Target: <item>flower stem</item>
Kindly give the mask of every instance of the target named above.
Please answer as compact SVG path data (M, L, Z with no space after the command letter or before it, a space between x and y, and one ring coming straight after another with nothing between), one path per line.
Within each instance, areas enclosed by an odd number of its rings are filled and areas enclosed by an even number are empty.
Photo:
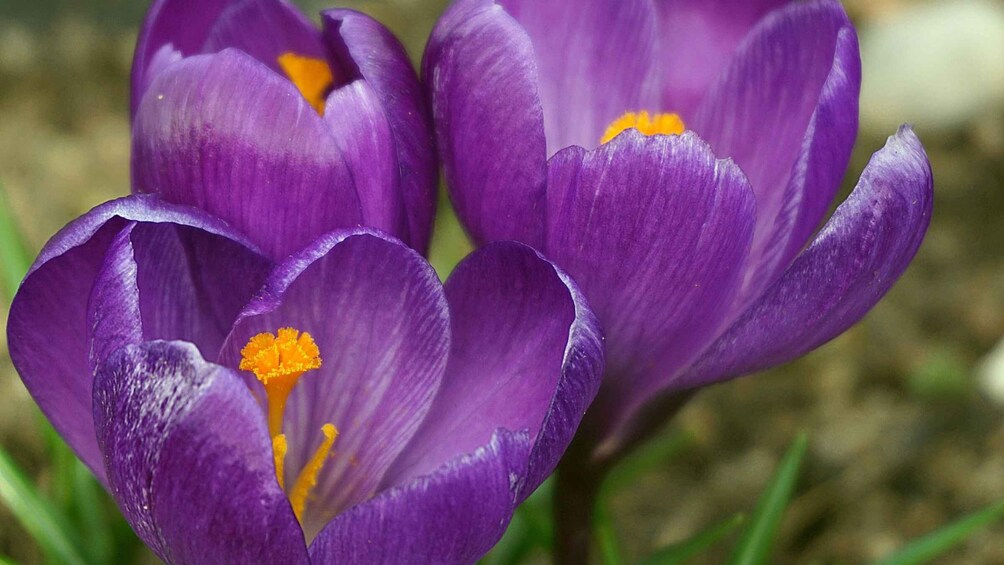
M589 466L587 461L577 461L567 456L558 467L556 478L554 495L555 541L553 558L556 565L579 565L588 563L593 534L593 521L597 498L605 473Z

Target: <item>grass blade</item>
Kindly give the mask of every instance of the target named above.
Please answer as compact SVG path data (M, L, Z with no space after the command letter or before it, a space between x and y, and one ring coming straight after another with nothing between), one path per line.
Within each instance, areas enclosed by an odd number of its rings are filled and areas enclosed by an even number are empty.
M600 551L601 560L604 565L622 565L623 561L620 545L617 539L612 522L612 519L609 514L603 501L597 501L595 510L594 525L594 536Z
M801 434L785 454L773 478L758 502L749 522L740 539L729 563L733 565L760 565L767 562L777 529L796 486L802 461L807 450L808 442L807 435Z
M636 483L637 479L645 473L663 464L694 444L694 438L692 433L681 432L658 437L644 444L617 464L610 472L604 481L600 498L605 499L612 493L619 491Z
M65 520L37 493L32 484L4 450L0 449L0 498L52 561L72 565L82 565L86 562L81 556L65 524Z
M8 303L12 298L31 263L30 257L25 248L18 229L15 224L7 198L2 186L0 184L0 289Z
M735 531L745 520L745 515L737 514L702 531L688 539L662 548L643 561L641 565L677 565L681 564L705 551L716 543Z
M1004 502L999 502L950 524L907 544L893 554L875 563L875 565L914 565L929 562L939 556L978 531L988 526L1004 517Z

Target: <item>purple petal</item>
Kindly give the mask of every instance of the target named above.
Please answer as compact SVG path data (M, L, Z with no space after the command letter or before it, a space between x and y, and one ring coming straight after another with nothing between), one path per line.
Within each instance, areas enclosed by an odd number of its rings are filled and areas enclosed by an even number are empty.
M610 123L628 111L657 109L660 93L658 45L659 23L654 4L647 0L599 0L575 1L497 0L526 31L532 42L539 75L539 90L544 116L548 156L571 144L591 148L598 145Z
M88 307L91 348L91 372L95 370L109 353L126 344L159 339L178 339L193 343L209 359L214 361L237 316L264 281L273 266L270 262L233 240L173 224L133 223L119 233L106 254L102 268L95 281Z
M686 123L691 119L701 100L720 73L725 69L738 46L758 21L769 11L791 0L732 0L712 2L707 0L664 0L655 3L658 12L660 32L659 36L662 86L662 101L661 110L679 113Z
M326 103L325 121L330 125L332 134L354 178L360 202L364 225L406 238L409 234L405 203L399 182L397 151L392 131L381 104L369 84L363 80L356 80L332 92Z
M329 47L345 65L353 66L383 107L397 154L396 160L399 189L403 195L409 230L399 237L422 254L426 252L431 235L436 206L438 173L431 122L422 88L403 46L383 25L366 15L350 10L329 10L322 14L324 37Z
M740 281L753 230L754 200L747 180L731 161L716 160L709 147L694 134L648 137L630 129L592 152L570 147L554 156L549 163L548 256L570 274L588 298L607 334L607 381L595 408L607 427L621 422L648 393L663 386L718 334Z
M362 216L352 177L324 120L309 105L291 83L248 56L231 49L217 54L191 57L173 65L155 79L136 116L133 133L133 168L134 191L159 193L167 200L196 206L229 222L259 245L271 258L280 259L334 228L358 226Z
M148 11L137 41L131 73L131 116L135 116L143 95L156 76L167 67L166 62L179 60L183 57L200 53L210 30L222 11L230 4L233 0L155 0Z
M858 98L860 87L861 71L856 34L852 28L846 27L840 31L834 62L802 143L801 151L782 198L782 204L772 228L771 238L762 254L756 271L747 275L747 283L739 302L745 304L758 297L765 287L777 278L803 248L824 217L839 187L847 167L858 128Z
M118 350L96 374L94 385L94 421L111 491L133 529L160 558L169 563L307 563L306 545L290 506L275 477L271 444L259 408L239 377L228 369L205 362L194 347L183 342L151 342Z
M520 496L528 495L553 470L599 386L603 362L603 350L597 322L573 282L529 247L513 242L490 244L460 263L445 286L450 307L453 339L450 360L441 390L420 431L385 478L385 485L394 485L434 470L445 462L485 444L497 428L528 432L533 443L529 475Z
M543 223L547 157L543 114L537 92L537 69L530 40L521 26L490 0L462 0L451 5L438 22L429 41L423 62L423 73L430 92L438 144L452 201L467 230L477 243L513 239L538 247L543 243Z
M519 483L512 480L525 472L531 442L527 435L500 431L487 444L444 465L428 475L416 478L404 485L388 490L338 516L319 534L310 547L311 560L315 565L330 564L389 565L473 563L495 545L505 531L511 517Z
M387 469L414 434L431 405L445 368L450 342L448 306L437 275L423 258L406 246L367 231L330 233L278 267L258 298L250 303L228 339L221 356L227 366L238 367L241 349L254 334L291 326L310 333L320 348L322 367L303 376L288 401L284 429L290 446L285 468L292 474L301 469L320 441L322 425L331 422L341 433L303 516L308 538L336 514L372 495Z
M813 242L774 285L720 338L682 378L672 384L674 390L701 386L767 368L796 358L839 335L866 314L891 287L904 271L918 249L930 220L933 194L932 174L923 146L909 127L903 127L872 158L851 196L840 206Z
M228 48L236 48L253 57L285 78L286 76L278 63L279 56L289 52L318 59L328 60L327 53L320 36L319 30L295 7L285 0L231 0L230 5L222 11L207 36L202 49L202 53L215 53Z
M796 214L797 205L785 200L804 197L800 190L786 190L800 160L804 146L813 144L812 137L805 139L811 123L816 129L830 126L830 120L812 121L820 100L833 103L823 91L834 65L838 43L843 43L836 73L853 73L856 77L835 77L834 81L847 80L841 89L839 104L842 112L853 110L853 114L836 116L841 132L814 131L820 142L844 144L816 150L829 153L835 169L845 165L854 135L845 133L856 129L857 56L852 26L842 7L834 0L817 0L804 3L798 2L772 12L757 25L740 47L729 67L712 88L698 110L692 128L709 142L717 155L734 159L748 178L756 196L757 224L751 253L750 268L743 292L745 297L756 296L778 268L779 258L771 257L776 240L791 231L790 219L783 214ZM821 200L832 195L836 181L829 174L824 186L813 187ZM838 41L843 29L848 29L850 44ZM764 272L758 270L764 260L772 266ZM779 246L786 249L787 241Z
M253 249L223 223L194 209L168 204L150 196L133 196L103 204L65 227L49 241L30 270L13 301L8 319L7 333L11 359L29 391L58 431L102 481L104 472L94 435L91 407L92 372L89 367L89 338L88 301L113 239L130 221L145 224L177 224L232 240ZM128 319L128 296L122 295L122 313ZM129 337L128 328L120 328L124 337Z

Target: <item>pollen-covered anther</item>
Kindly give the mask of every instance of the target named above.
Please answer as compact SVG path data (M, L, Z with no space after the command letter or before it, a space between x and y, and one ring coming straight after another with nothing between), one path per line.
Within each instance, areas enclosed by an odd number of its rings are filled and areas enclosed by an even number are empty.
M322 425L322 431L324 438L321 444L315 451L311 458L301 470L289 494L291 506L298 520L301 518L310 494L318 482L318 477L331 451L333 445L339 434L337 428L331 423Z
M672 113L658 113L652 116L646 111L639 112L627 112L612 122L600 140L600 144L605 144L627 129L635 129L646 136L657 135L680 135L686 130L684 123L678 114Z
M291 52L285 52L277 58L277 63L286 75L303 96L320 115L324 116L325 106L325 100L334 83L334 76L330 66L325 60L301 55Z
M268 402L270 436L274 438L280 434L286 400L300 377L307 371L319 368L321 364L319 349L309 333L299 331L293 328L280 328L276 335L266 332L253 336L241 351L242 359L238 368L253 373L264 386Z

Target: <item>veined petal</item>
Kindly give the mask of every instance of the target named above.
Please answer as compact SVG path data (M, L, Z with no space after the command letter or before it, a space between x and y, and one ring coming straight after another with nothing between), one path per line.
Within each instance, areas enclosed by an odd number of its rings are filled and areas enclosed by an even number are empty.
M543 109L548 157L567 146L577 145L590 149L597 146L609 124L627 111L657 110L660 96L659 58L658 53L659 22L654 5L650 0L588 0L572 1L496 0L526 31L532 42L538 73L538 89Z
M214 361L238 314L258 290L273 266L271 262L237 241L180 225L130 222L115 238L107 251L87 305L91 361L90 366L92 374L108 354L126 344L161 339L191 341L209 360Z
M286 76L278 62L279 56L291 52L301 56L330 61L318 30L294 5L284 0L231 0L229 6L221 12L206 37L201 53L215 53L228 48L235 48L253 57L282 76Z
M165 60L177 61L184 57L200 53L210 30L219 16L233 0L155 0L149 8L138 37L131 73L131 116L135 116L143 95L158 73L166 69Z
M111 492L136 533L166 563L238 563L245 562L308 563L304 539L288 501L275 479L270 442L260 410L240 378L228 369L205 362L193 346L182 342L150 342L121 349L96 373L94 385L94 422Z
M390 163L397 177L397 186L403 200L408 230L393 233L413 248L425 254L431 236L436 206L438 172L432 127L424 92L403 46L383 25L368 16L352 10L338 9L322 12L323 36L334 57L344 65L353 67L383 109L388 124L397 158ZM365 204L366 198L360 186L360 198ZM335 105L331 112L342 112Z
M331 127L331 133L353 175L365 225L406 239L409 235L405 201L401 190L397 150L391 127L381 103L367 81L358 79L330 93L325 106L331 110L325 113L324 119Z
M520 25L500 7L489 0L462 0L451 5L440 19L429 40L423 62L423 74L430 93L438 145L451 198L459 216L475 241L481 243L498 240L518 240L538 248L543 242L547 150L544 131L544 118L538 93L538 72L530 39Z
M607 334L607 376L594 413L603 418L602 429L621 424L647 395L664 385L718 335L741 279L753 231L754 201L748 181L731 161L716 160L709 147L692 132L677 136L646 136L630 129L592 152L573 147L558 153L549 163L548 242L544 252L573 277L589 300ZM617 268L611 268L610 257L617 257Z
M692 118L701 100L715 80L727 67L737 48L758 21L771 10L787 3L792 0L734 0L718 1L696 0L662 0L655 3L659 19L659 36L662 88L662 110L678 113L687 122Z
M520 500L533 491L553 470L572 437L583 414L598 390L603 366L603 351L598 324L581 294L567 276L530 248L512 241L488 245L461 262L445 285L450 308L453 338L450 359L442 387L418 434L385 477L385 486L400 485L411 478L431 472L445 462L474 450L488 441L497 428L528 433L533 446L528 473L520 490Z
M254 247L221 222L198 210L166 203L153 196L132 196L101 205L69 224L49 241L29 271L12 303L7 326L7 337L11 358L28 390L55 427L87 465L103 480L104 472L95 440L91 407L92 372L89 361L93 318L88 318L88 305L96 280L106 263L108 250L119 233L132 221L146 229L150 223L176 227L179 234L184 231L201 232L208 241L215 238L231 242L214 248L232 253L255 255ZM99 300L119 302L120 320L128 320L135 311L135 295L112 296L110 288ZM115 322L94 329L121 333L120 337L131 339L130 329ZM205 289L204 300L212 300L216 290L229 292L243 287L239 284L232 289L222 288ZM164 274L159 280L166 284L169 276L184 278L193 275L187 270ZM163 308L170 308L171 294L155 294ZM209 265L200 277L212 278L218 275ZM158 266L145 264L143 271L157 272ZM206 311L206 323L217 323L213 316ZM236 292L222 301L241 300ZM169 315L152 306L152 315ZM115 276L129 277L128 267ZM168 284L173 293L181 284ZM104 269L110 277L112 268Z
M132 170L135 191L159 193L166 200L196 206L229 222L256 243L272 258L278 260L332 229L358 226L362 216L352 176L325 122L290 83L245 54L231 49L217 54L190 57L175 64L158 76L140 107L134 123Z
M717 382L787 362L836 337L865 315L891 287L904 271L918 249L930 220L933 197L933 181L929 162L920 142L910 128L904 126L873 156L851 196L837 210L813 242L774 285L720 338L682 378L672 383L672 389L685 389Z
M401 565L474 563L499 541L511 518L520 478L525 472L531 444L528 434L499 431L493 435L488 443L443 465L430 474L414 478L405 484L386 491L338 516L325 527L311 545L310 553L313 564Z
M815 148L817 155L803 158L812 160L819 185L807 188L817 191L820 200L832 195L840 173L819 174L819 161L825 153L828 171L845 166L854 135L856 128L857 65L856 42L850 22L839 2L832 0L815 0L810 2L796 2L772 12L759 23L739 48L729 66L705 97L692 123L693 129L708 141L718 156L732 158L747 176L756 196L757 218L750 263L740 303L759 294L783 261L773 256L777 239L792 231L790 216L798 215L798 206L792 199L817 199L794 187L787 190L793 174L799 174L804 146L814 143L805 137L812 124L814 137L833 146ZM837 60L840 65L836 70L840 93L837 103L823 91ZM812 121L820 102L838 105L844 114ZM842 46L844 52L838 53L841 35L844 29L850 30ZM760 272L760 266L766 260L771 267ZM839 132L825 131L830 126L839 127ZM788 247L785 241L777 246L783 249Z
M310 334L320 349L321 367L303 376L289 398L283 427L289 443L286 470L295 474L312 455L323 425L330 422L340 431L333 453L323 469L302 519L309 539L335 515L373 495L386 470L415 433L431 404L442 379L450 344L448 308L441 284L432 268L419 254L395 240L364 230L328 234L281 264L235 325L220 356L227 366L239 367L240 350L255 334L291 326Z

